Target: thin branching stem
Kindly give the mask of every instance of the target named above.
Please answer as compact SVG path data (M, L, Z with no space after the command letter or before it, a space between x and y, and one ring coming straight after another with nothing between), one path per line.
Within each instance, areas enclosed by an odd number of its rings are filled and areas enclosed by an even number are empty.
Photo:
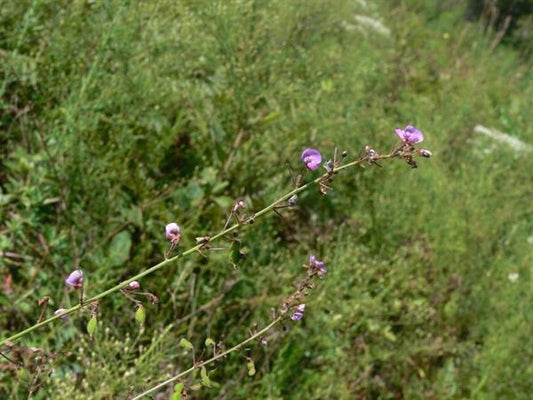
M47 325L63 316L70 314L78 310L84 306L119 291L127 286L132 282L138 280L159 270L175 262L181 258L201 251L205 243L201 243L171 258L166 259L159 263L120 283L111 288L92 297L84 300L80 303L64 311L63 313L55 315L43 321L33 325L19 332L0 341L0 346L4 345L8 342L19 339L36 330ZM304 191L316 184L320 184L334 173L362 163L367 160L367 157L362 157L354 161L338 167L335 167L333 171L327 172L321 176L307 183L292 190L261 210L256 213L243 222L254 220L271 211L277 206L286 201L294 195ZM210 237L210 242L222 237L246 225L245 223L237 223L229 227ZM384 155L376 155L373 160L386 159L396 156L394 149L391 153Z
M248 343L262 336L282 320L281 316L274 320L268 325L261 330L257 332L238 344L227 350L214 356L209 359L194 365L188 369L162 382L140 394L132 398L132 400L140 399L144 396L148 395L176 381L192 372L196 369L199 369L212 363L219 359L224 357L231 353L240 349Z

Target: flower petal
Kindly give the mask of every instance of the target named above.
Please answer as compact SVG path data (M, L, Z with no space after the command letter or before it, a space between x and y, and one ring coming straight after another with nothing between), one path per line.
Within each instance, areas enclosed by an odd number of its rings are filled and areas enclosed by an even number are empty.
M308 169L315 170L318 168L322 160L322 158L321 154L318 150L310 148L307 148L302 152L301 159Z
M408 125L405 130L405 132L407 135L406 141L410 143L418 143L424 140L424 138L422 132L414 127L410 125Z
M403 141L405 138L405 134L404 130L397 128L395 130L396 135Z
M76 288L80 288L82 286L83 280L83 271L81 270L75 270L69 275L65 281L65 284Z

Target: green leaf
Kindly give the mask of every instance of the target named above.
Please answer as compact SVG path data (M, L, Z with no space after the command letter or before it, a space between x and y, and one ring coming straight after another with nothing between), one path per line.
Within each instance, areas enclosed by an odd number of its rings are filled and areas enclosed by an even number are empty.
M228 185L229 187L229 182L227 181L222 181L222 182L215 185L212 190L212 194L216 195L217 194L221 193Z
M0 205L4 205L9 203L12 200L13 196L9 194L4 194L0 193Z
M96 332L97 324L97 320L96 316L92 316L87 325L87 331L90 336L93 337L95 330Z
M191 205L192 206L199 204L205 195L205 193L201 186L200 186L198 182L194 181L191 181L186 187L186 194L187 198Z
M11 302L4 294L0 293L0 304L1 304L5 306L10 306L12 304Z
M26 369L21 367L21 368L18 369L18 376L20 380L25 381L29 381L30 379L30 377Z
M390 329L391 328L387 326L383 331L383 336L387 339L392 342L396 342L397 339L395 335Z
M137 206L132 206L132 207L128 209L124 212L124 216L135 225L139 227L142 226L143 221L143 217L141 208Z
M232 198L231 198L227 196L216 196L218 197L214 197L213 200L219 207L225 210L230 208L233 202Z
M215 341L211 338L207 338L205 341L205 346L207 347L211 347L215 346Z
M48 198L43 200L43 205L45 205L57 203L61 201L61 199L60 197L56 197L54 198Z
M179 343L180 346L186 350L192 350L194 347L192 343L186 339L184 338L182 338Z
M129 255L132 244L131 236L128 231L122 231L115 236L111 242L109 250L109 265L112 267L121 265L129 259Z
M211 387L211 382L207 374L207 370L206 370L205 366L201 368L201 373L200 371L201 377L201 381L202 385L207 387Z
M232 263L234 267L236 267L243 261L246 256L246 254L241 251L241 241L237 239L235 239L232 243L231 247L230 256L231 263Z
M281 111L275 111L265 116L260 122L263 126L270 124L279 119L283 114Z
M179 400L181 399L181 395L184 385L183 383L178 383L174 386L173 393L171 399L172 400Z
M139 306L135 313L135 318L136 320L141 326L144 325L145 320L146 316L145 310L143 306L141 305L139 305Z
M200 175L201 180L202 180L201 184L207 184L212 185L216 182L217 176L218 173L216 169L212 167L207 167L202 170L202 171Z

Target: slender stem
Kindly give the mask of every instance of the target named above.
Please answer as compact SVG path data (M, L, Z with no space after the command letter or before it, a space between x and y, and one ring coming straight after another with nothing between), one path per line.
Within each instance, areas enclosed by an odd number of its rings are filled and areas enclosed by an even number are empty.
M45 320L0 341L0 346L5 344L9 341L13 341L22 337L37 329L47 325L65 315L70 314L78 310L83 306L105 297L120 290L133 281L137 280L153 273L185 256L201 251L205 243L201 243L171 258L167 259L118 284L113 287L66 310L61 314L53 316ZM331 174L326 173L321 176L287 193L261 210L252 215L249 220L258 218L272 210L278 205L292 197L292 196L301 192L331 176ZM239 228L246 225L237 223L228 228L224 229L210 238L210 242L222 237ZM352 162L335 168L333 172L337 172L350 167L358 165L367 160L367 157L362 157ZM384 159L394 157L394 151L389 154L383 155L376 155L373 160Z
M1 356L14 365L18 367L22 366L22 364L18 362L16 362L11 359L6 355L4 353L0 352L0 356Z
M43 320L44 314L47 308L47 303L49 302L47 302L42 306L40 315L37 321L37 322L41 322Z
M132 296L125 291L127 290L121 290L121 293L127 298L138 306L141 304L142 304L142 302L136 299Z
M211 358L207 360L192 366L192 367L162 382L142 393L136 396L132 400L142 399L142 397L152 393L165 386L175 381L192 372L196 369L198 369L210 364L219 359L241 348L251 341L252 341L263 335L274 326L281 321L282 317L279 317L274 320L268 325L245 340L241 342L233 347L223 352L218 354Z

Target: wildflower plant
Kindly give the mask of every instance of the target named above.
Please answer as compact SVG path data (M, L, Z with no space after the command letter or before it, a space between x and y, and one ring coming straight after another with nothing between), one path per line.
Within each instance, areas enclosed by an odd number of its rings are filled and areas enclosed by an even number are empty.
M4 357L9 359L10 346L17 340L59 319L66 320L71 313L82 311L88 314L87 331L90 337L94 337L98 324L97 318L101 300L118 292L134 304L130 311L141 328L146 324L147 311L145 302L160 303L157 295L141 287L140 281L157 271L167 269L183 258L196 254L207 257L212 250L228 251L232 264L237 268L246 255L237 233L254 225L255 221L272 211L279 214L283 208L289 211L298 205L298 195L303 191L317 189L322 195L326 195L334 189L333 180L334 175L348 168L357 166L372 167L381 166L380 161L397 158L405 161L413 168L417 167L415 156L427 157L431 156L431 151L416 147L424 138L422 132L410 125L404 129L396 129L395 133L402 142L398 145L394 146L390 152L381 153L367 145L361 156L347 163L348 151L342 151L339 157L336 149L332 158L324 162L322 154L318 149L307 148L299 155L304 168L294 183L294 187L261 210L251 211L243 199L236 199L232 204L226 221L219 232L208 235L204 232L187 232L186 226L183 230L175 221L165 225L164 236L171 243L161 262L136 274L114 286L88 298L84 298L84 272L79 268L70 273L65 280L65 284L79 292L79 303L69 308L58 308L48 319L40 320L30 327L1 340L0 345L6 347ZM208 368L235 352L240 352L245 359L250 376L255 374L255 363L251 357L242 353L245 346L252 342L256 342L260 345L267 345L266 333L279 325L293 324L303 319L313 306L312 297L313 292L327 276L326 262L311 254L303 267L299 278L280 300L278 307L273 309L270 323L262 328L253 327L246 338L229 348L218 344L212 339L205 340L205 344L209 349L208 356L198 350L192 342L182 337L179 345L193 356L191 367L135 395L132 399L138 399L151 394L170 384L174 384L174 395L178 397L195 386L194 379L186 381L185 377L200 371L199 385L211 387ZM172 255L178 248L183 234L196 236L196 244L192 247ZM317 171L322 165L323 171L321 176L314 178L307 178L306 173ZM215 248L211 245L218 240L225 240L229 245ZM41 301L42 316L50 298Z

